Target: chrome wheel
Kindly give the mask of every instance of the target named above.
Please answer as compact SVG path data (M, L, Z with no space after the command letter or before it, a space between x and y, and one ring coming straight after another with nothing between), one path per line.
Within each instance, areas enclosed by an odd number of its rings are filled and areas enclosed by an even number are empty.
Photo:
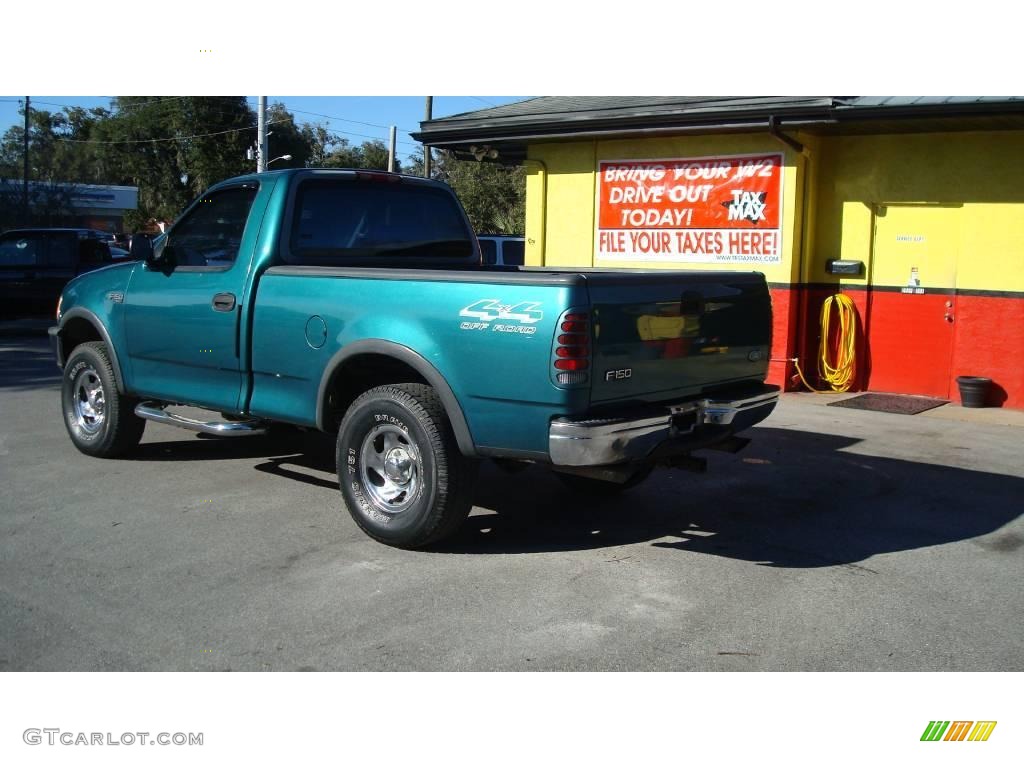
M396 426L389 424L378 424L373 427L363 440L360 455L360 472L363 485L375 506L382 511L392 514L398 514L409 508L415 500L422 481L423 467L419 452L407 434Z
M91 435L96 433L102 428L106 413L106 403L102 383L97 372L94 368L87 366L77 373L72 386L74 415L77 425L85 432Z

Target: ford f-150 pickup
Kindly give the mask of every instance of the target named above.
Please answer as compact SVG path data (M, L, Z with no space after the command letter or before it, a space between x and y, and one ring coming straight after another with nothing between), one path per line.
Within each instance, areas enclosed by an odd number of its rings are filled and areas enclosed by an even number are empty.
M63 375L61 410L73 445L90 456L115 458L139 444L147 419L220 436L257 434L280 422L335 435L338 481L346 508L368 536L397 547L422 547L453 533L471 510L478 463L483 458L548 465L574 488L606 493L634 486L659 463L700 469L705 461L691 452L704 448L739 450L747 441L735 434L767 417L778 399L777 388L765 384L771 333L771 304L763 274L728 271L660 271L482 266L478 242L454 193L440 182L392 174L344 170L288 170L235 178L216 185L189 207L164 236L133 239L133 260L78 276L63 290L50 340ZM210 415L202 420L175 411L175 406L196 406Z

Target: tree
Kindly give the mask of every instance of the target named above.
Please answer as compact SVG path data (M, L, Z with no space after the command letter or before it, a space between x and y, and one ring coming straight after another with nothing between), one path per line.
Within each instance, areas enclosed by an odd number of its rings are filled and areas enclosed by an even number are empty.
M109 156L111 172L106 182L139 186L139 209L126 216L126 226L137 228L154 219L171 221L196 197L214 183L255 169L246 158L246 150L256 139L256 118L243 96L231 97L116 97L112 117L96 124L97 147L102 147Z
M268 138L269 155L268 162L284 155L291 155L291 160L278 160L267 169L300 168L309 166L316 152L313 141L321 137L312 131L306 131L296 125L293 115L287 111L282 103L274 103L267 108L268 132L273 132ZM322 138L329 141L329 134Z
M357 168L387 171L388 165L388 148L382 140L373 140L365 141L358 146L351 146L347 139L338 138L337 142L323 163L324 167L347 168ZM396 157L395 166L395 172L401 172L401 162Z
M91 153L87 140L95 124L109 115L106 110L73 109L55 113L33 109L30 114L29 131L29 210L27 219L23 208L24 150L24 126L18 125L10 127L0 139L0 230L20 226L57 226L67 224L71 213L71 199L75 190L75 183L91 183L100 172Z
M361 163L360 167L367 169L383 170L384 171L388 170L388 164L389 152L388 148L382 140L372 140L363 142L360 147L361 159ZM402 171L399 159L395 157L395 172Z
M96 125L109 116L109 111L101 109L86 110L76 108L54 113L45 110L31 109L29 131L30 157L29 180L47 182L66 181L84 183L92 183L102 171L97 165L93 150L88 142ZM11 179L22 179L24 174L24 127L19 124L9 128L0 139L0 177ZM24 115L24 107L19 112Z
M353 147L348 140L339 137L322 159L320 166L330 168L361 168L362 158L361 152L359 147Z
M300 129L301 134L309 149L309 156L306 163L309 167L324 167L328 165L328 159L338 146L347 146L349 142L329 130L322 124L306 124L302 125Z
M521 166L508 167L493 163L459 159L447 151L435 151L431 177L445 182L451 186L462 203L475 231L499 234L523 234L525 230L525 172ZM423 161L422 152L413 155L410 173L422 175Z

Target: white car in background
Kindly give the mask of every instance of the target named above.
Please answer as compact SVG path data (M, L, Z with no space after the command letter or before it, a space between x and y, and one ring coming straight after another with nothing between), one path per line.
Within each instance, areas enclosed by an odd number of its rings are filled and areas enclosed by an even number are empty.
M525 236L519 236L484 234L477 235L485 265L507 265L522 266L524 262Z

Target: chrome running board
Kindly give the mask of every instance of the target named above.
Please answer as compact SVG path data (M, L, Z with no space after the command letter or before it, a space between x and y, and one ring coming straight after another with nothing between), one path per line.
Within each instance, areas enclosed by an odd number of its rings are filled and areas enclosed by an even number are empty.
M237 421L207 422L168 412L160 404L152 402L143 402L136 406L135 413L139 417L152 421L206 434L227 437L264 434L267 426L262 422L250 419Z

